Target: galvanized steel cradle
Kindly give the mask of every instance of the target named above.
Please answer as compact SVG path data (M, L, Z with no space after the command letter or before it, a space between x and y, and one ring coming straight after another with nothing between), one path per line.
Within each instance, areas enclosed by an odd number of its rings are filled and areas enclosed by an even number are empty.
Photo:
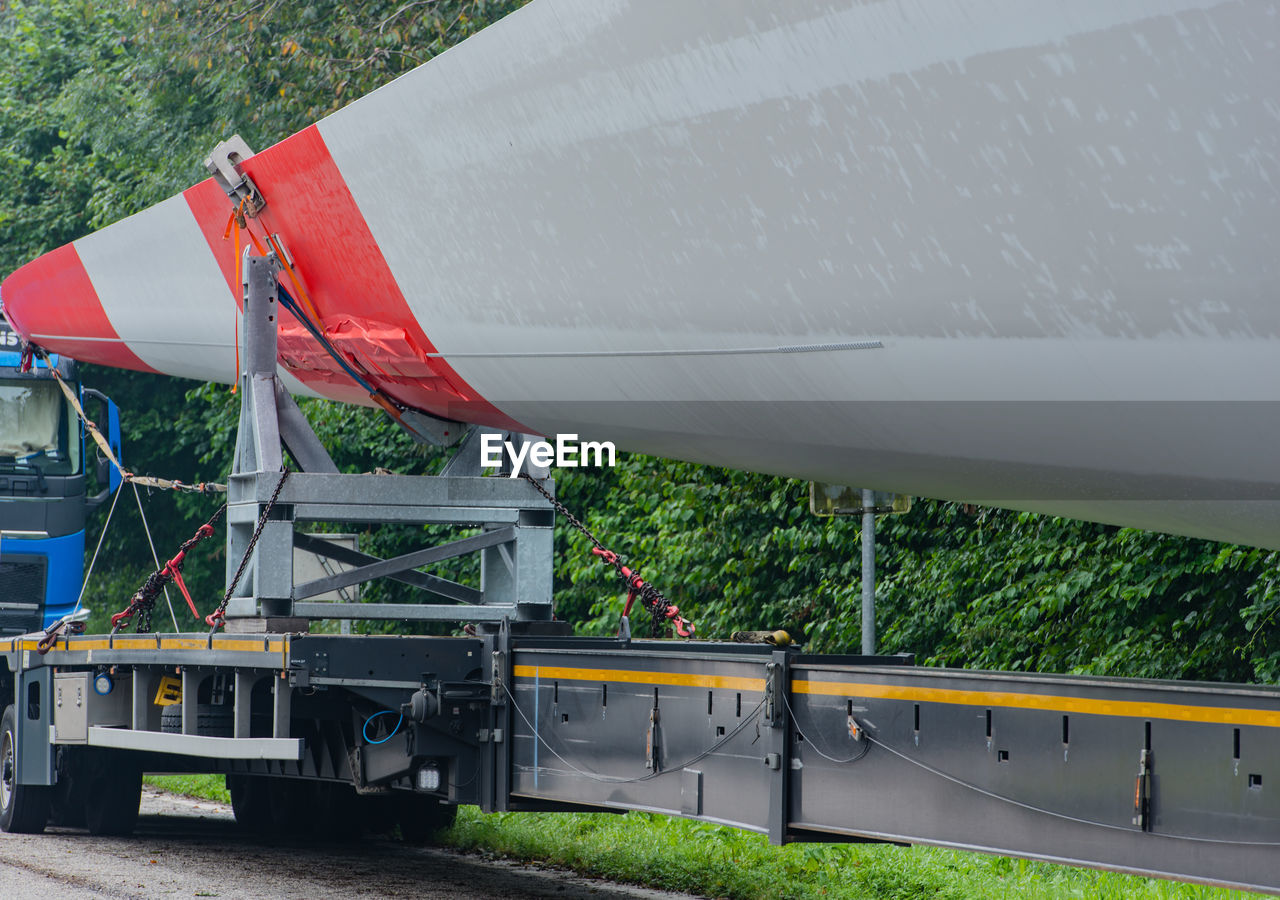
M554 510L530 485L520 479L480 477L478 431L471 430L442 474L431 476L341 474L277 374L278 262L274 255L251 256L246 248L241 267L244 296L244 364L240 382L242 402L234 463L228 483L228 583L244 556L261 513L278 484L286 450L302 471L291 474L270 514L227 611L228 630L298 630L299 619L341 618L489 622L551 620ZM295 524L310 521L357 523L442 524L479 528L480 533L384 561L295 531ZM432 595L438 602L383 604L315 602L307 599L379 577L390 577ZM481 588L473 588L414 569L469 553L481 554ZM355 567L303 584L294 584L292 563L294 546Z

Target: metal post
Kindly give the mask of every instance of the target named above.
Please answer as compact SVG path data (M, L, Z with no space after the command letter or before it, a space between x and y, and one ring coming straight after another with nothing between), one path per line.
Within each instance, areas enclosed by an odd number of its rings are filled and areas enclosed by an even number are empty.
M786 650L775 650L771 655L771 661L766 667L766 705L764 709L765 724L769 726L770 732L764 751L764 767L773 773L769 781L768 837L771 844L778 845L786 843L791 814L790 791L793 775L791 769L792 736L789 693L791 689L790 656Z
M862 489L862 503L864 510L862 517L862 654L870 656L876 653L875 606L875 513L872 511L875 505L875 496L872 490Z
M242 259L244 369L241 374L242 404L233 471L229 486L227 576L229 581L243 558L265 498L278 482L283 461L281 426L279 415L280 398L277 390L278 310L276 276L280 266L275 256L255 257L247 254ZM292 617L293 522L287 517L268 521L263 528L248 568L228 609L230 617ZM317 440L302 453L307 457L328 458Z
M276 275L280 267L274 256L254 257L246 251L242 264L242 283L245 323L245 369L250 378L255 376L274 380L277 366L278 336L276 317L277 307L277 292Z

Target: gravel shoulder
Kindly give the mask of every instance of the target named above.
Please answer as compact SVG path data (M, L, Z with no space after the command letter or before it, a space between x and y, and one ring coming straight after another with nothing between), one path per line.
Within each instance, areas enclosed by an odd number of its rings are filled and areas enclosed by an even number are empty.
M236 830L230 808L220 803L174 796L149 787L144 788L140 826L131 838L93 837L82 831L55 828L39 836L0 834L0 897L18 900L85 900L95 898L216 897L232 900L309 900L316 898L395 898L480 900L486 898L555 898L565 900L687 900L690 896L592 880L570 873L464 855L449 850L415 848L387 840L320 843L272 839L250 839Z

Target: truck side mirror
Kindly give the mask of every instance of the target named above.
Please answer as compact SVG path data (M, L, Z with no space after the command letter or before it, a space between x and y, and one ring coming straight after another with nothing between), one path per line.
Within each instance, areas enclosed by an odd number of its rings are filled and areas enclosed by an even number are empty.
M92 398L100 401L106 409L106 428L99 426L117 460L122 460L119 410L116 404L104 394L92 388L82 388L82 404L84 398ZM95 473L100 483L108 483L108 493L113 493L120 485L122 477L118 469L111 465L110 461L99 456Z
M117 459L123 464L121 446L121 435L119 417L119 410L116 404L108 398L106 400L108 415L108 425L107 434L108 442ZM113 465L109 472L109 488L113 492L121 485L122 477L120 470Z
M107 484L112 474L113 468L109 460L99 453L96 458L95 475L99 484Z

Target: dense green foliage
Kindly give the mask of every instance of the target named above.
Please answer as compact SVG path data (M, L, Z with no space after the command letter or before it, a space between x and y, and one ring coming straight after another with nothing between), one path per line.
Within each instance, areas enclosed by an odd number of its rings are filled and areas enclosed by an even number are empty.
M203 176L200 160L216 142L239 131L255 148L270 144L441 51L521 4L467 0L201 4L192 0L0 2L0 266L8 272L32 257L169 195ZM928 663L1033 670L1275 682L1280 676L1276 554L1048 517L924 501L906 516L882 520L879 552L881 648L913 652ZM611 471L567 471L560 477L559 494L607 543L624 553L713 638L737 628L790 627L818 650L857 647L860 549L857 522L810 517L802 482L627 455ZM134 469L189 480L220 479L230 464L236 401L224 388L91 368L85 379L111 393L124 409L127 460ZM350 470L433 471L441 458L421 453L376 413L310 401L305 408L342 466ZM586 540L562 524L558 533L557 587L560 614L586 632L614 629L621 605L617 582L588 551ZM102 612L120 608L153 565L131 493L122 498L94 576L90 602ZM205 497L143 496L159 553L167 554L211 513L216 503ZM217 602L226 563L221 545L211 541L188 564L189 579L204 609ZM362 540L372 552L393 553L425 537L402 530L371 533Z

